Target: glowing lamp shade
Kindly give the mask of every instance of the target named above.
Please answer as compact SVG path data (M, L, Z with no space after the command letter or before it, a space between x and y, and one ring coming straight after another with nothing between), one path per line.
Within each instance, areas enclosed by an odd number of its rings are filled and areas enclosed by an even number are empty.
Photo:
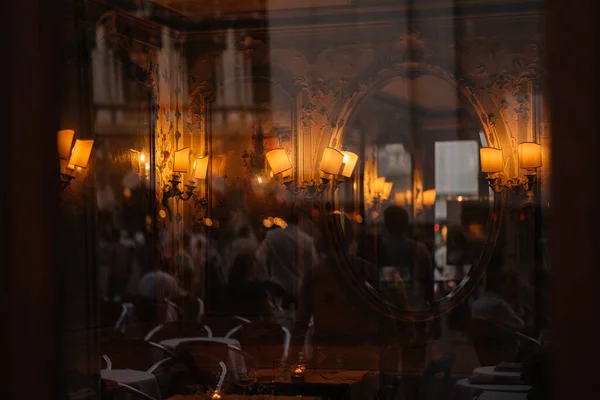
M520 144L519 143L518 148L519 164L521 169L534 169L542 166L542 150L540 145L536 143L530 142L524 142Z
M339 175L341 173L343 164L344 156L341 152L332 148L328 147L324 150L319 169L323 172L327 174Z
M342 151L343 157L343 163L341 175L348 178L351 177L358 160L358 155L352 152L348 151Z
M71 151L71 147L74 135L74 130L60 130L57 132L58 150L58 154L60 159L67 160L69 159Z
M189 164L190 148L184 148L179 150L174 153L173 172L178 173L188 173Z
M274 175L278 175L291 169L292 165L286 152L284 148L278 148L268 151L265 155L268 163Z
M480 155L481 171L485 173L492 173L499 172L503 170L503 161L502 152L500 149L489 147L481 147L480 150Z
M373 186L373 193L376 195L383 195L385 184L386 184L385 177L379 177L374 181Z
M82 168L86 168L88 164L92 149L94 141L92 140L76 140L69 161L69 165L72 166Z
M396 192L394 195L395 205L400 206L404 206L406 203L406 194L403 192Z
M194 163L194 178L197 179L202 179L202 180L206 179L209 161L209 158L210 157L207 156L196 159Z
M390 197L392 190L393 186L393 182L385 182L384 184L382 196L383 199L386 200Z
M436 191L435 189L431 189L423 192L423 196L422 201L423 199L423 205L427 207L430 207L434 205L436 200Z

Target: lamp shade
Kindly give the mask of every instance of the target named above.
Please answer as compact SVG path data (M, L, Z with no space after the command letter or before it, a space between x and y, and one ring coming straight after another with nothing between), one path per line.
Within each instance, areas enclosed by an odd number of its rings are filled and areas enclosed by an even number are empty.
M76 140L69 161L69 165L75 167L86 168L88 164L92 149L94 141L92 140Z
M319 169L323 172L327 174L339 175L341 173L343 164L344 156L341 152L332 148L328 147L324 150Z
M379 177L374 181L372 190L375 195L383 195L385 183L386 183L385 178L386 177Z
M394 195L395 205L398 206L402 206L406 205L406 194L403 192L395 192Z
M485 173L492 173L499 172L503 170L503 161L502 152L500 149L489 147L481 147L480 150L480 157L481 171Z
M358 155L352 152L348 151L340 151L343 155L343 163L341 175L348 178L351 177L358 160Z
M197 179L206 179L209 161L210 158L207 156L199 158L194 161L194 178Z
M541 145L531 142L523 142L518 145L518 150L519 162L520 168L525 169L532 169L537 168L542 166L542 154Z
M60 130L57 132L58 150L58 154L60 159L67 160L69 159L71 151L71 147L74 135L74 130Z
M284 148L278 148L268 151L265 155L268 163L274 175L280 174L291 169L292 165L288 156Z
M173 172L178 173L188 173L189 163L190 148L184 148L180 150L174 152Z
M383 199L386 200L390 197L392 190L393 186L393 182L385 182L384 184L382 196Z
M423 206L430 207L434 205L435 203L437 194L435 189L431 189L423 192L422 198Z

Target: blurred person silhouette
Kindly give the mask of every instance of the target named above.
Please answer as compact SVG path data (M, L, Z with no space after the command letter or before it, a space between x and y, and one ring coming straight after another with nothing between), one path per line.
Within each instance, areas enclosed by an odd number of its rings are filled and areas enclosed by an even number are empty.
M275 308L270 300L269 294L265 285L259 278L254 251L240 251L236 256L230 268L227 283L224 288L223 303L223 311L228 314L244 317L252 320L267 319L273 316Z
M298 309L293 334L292 346L294 353L298 354L305 345L305 340L309 339L312 356L311 364L317 368L340 368L382 371L382 384L388 385L390 377L398 374L399 348L414 338L414 326L410 324L401 324L380 310L374 310L359 293L367 291L383 299L385 295L380 292L379 272L377 265L349 252L355 236L355 225L346 219L344 225L344 237L341 241L330 240L323 247L325 252L318 266L306 272L303 280L300 303ZM333 234L321 223L320 228L325 237L331 238ZM395 300L394 303L406 303L406 293L401 292L396 295L404 300ZM333 215L332 218L346 218L342 215Z
M471 327L471 334L476 351L482 365L496 365L501 362L518 362L522 356L538 345L535 340L524 334L525 322L518 313L518 307L522 300L522 285L518 273L512 270L502 271L499 264L500 256L494 256L490 265L486 278L486 291L472 304L471 311L472 322Z
M278 227L272 228L266 233L265 238L258 248L256 255L259 266L259 274L261 278L281 287L284 292L284 297L288 307L297 304L300 288L304 274L317 264L319 259L314 240L312 236L308 234L301 228L302 218L299 211L292 211L286 220L287 226L283 228Z
M378 265L383 275L383 279L389 282L400 279L406 287L410 309L424 309L431 301L433 285L432 279L433 273L432 257L426 246L422 243L408 237L409 223L409 213L402 207L393 205L386 208L383 215L385 231L381 238L377 251Z
M108 271L108 298L113 299L122 297L126 291L133 258L133 250L121 240L121 231L114 227L109 230L103 251Z

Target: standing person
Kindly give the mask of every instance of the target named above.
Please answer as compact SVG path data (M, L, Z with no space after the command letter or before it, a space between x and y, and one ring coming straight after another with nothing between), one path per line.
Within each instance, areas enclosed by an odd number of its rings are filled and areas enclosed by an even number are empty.
M377 261L385 280L392 281L400 278L406 288L410 309L415 310L425 309L431 301L433 268L431 255L425 245L408 237L409 219L408 212L401 206L389 206L384 212L384 221L385 231L381 238L380 244L377 253Z
M108 269L108 297L111 299L122 297L126 291L132 260L132 250L121 241L121 232L116 228L111 228L108 237L108 242L105 248L105 257Z
M259 274L262 280L268 280L280 286L284 291L290 303L297 303L301 284L305 273L318 263L319 258L313 237L300 228L300 222L298 214L294 213L288 219L286 228L273 228L268 231L257 251L257 259L260 269Z

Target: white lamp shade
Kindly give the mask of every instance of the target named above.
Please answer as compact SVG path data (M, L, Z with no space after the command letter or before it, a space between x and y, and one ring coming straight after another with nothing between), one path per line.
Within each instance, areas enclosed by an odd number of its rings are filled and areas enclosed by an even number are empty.
M332 148L328 147L324 150L319 169L323 172L327 174L339 175L342 171L344 156L341 152Z
M180 150L174 152L173 172L178 173L188 173L189 164L190 148L184 148Z
M71 147L73 140L74 134L74 130L59 130L57 133L58 154L60 159L67 160L69 159L71 151Z
M524 142L518 145L519 164L521 169L532 169L537 168L542 166L542 152L541 145L531 142Z
M268 151L265 155L268 163L274 175L278 175L282 173L291 169L292 165L288 156L284 148L278 148Z
M196 159L194 163L194 178L197 179L202 179L202 180L206 179L209 161L209 156L207 156Z
M86 168L88 164L91 153L93 146L94 140L76 140L69 161L69 165L75 167Z
M352 152L348 151L340 151L343 155L343 163L341 175L348 178L351 177L358 160L358 155Z
M435 189L431 189L423 192L422 198L423 204L424 206L429 207L434 205L436 201L437 194Z
M489 147L481 147L480 150L480 157L481 171L485 173L492 173L499 172L503 170L503 161L502 152L500 149Z
M374 181L372 190L375 195L383 195L385 183L386 183L385 178L386 177L379 177Z
M393 186L393 182L385 182L383 190L382 198L385 200L386 200L390 197L392 190Z

